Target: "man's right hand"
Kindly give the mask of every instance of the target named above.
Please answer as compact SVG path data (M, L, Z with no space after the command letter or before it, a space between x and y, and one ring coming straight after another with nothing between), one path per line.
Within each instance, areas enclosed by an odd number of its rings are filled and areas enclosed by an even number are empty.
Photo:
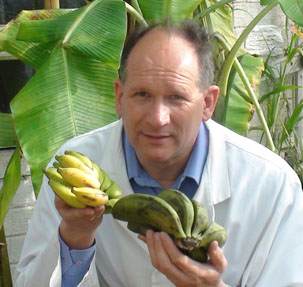
M104 209L105 211L105 206L80 208L75 208L70 206L57 196L55 196L55 205L58 211L62 218L59 228L60 235L63 241L68 245L70 249L87 249L93 244L95 237L97 227L99 226L102 220Z

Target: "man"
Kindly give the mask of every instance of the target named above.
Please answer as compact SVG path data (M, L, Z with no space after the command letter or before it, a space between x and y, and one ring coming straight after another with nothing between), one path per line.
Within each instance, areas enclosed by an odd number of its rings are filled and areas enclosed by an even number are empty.
M166 233L149 231L138 240L136 235L128 230L125 223L113 219L111 215L102 215L105 207L78 209L69 207L61 200L55 197L45 180L42 186L17 270L17 286L62 286L82 286L139 287L152 286L208 286L221 287L225 286L270 287L302 286L303 282L303 199L300 183L295 173L282 159L259 144L238 135L210 120L218 97L218 87L211 85L213 70L211 52L206 33L189 21L177 27L157 26L139 32L127 42L121 59L120 78L115 83L116 109L120 120L105 127L68 141L57 153L61 154L67 149L80 151L99 164L122 189L123 196L136 192L156 194L163 188L176 188L205 205L211 219L226 227L228 238L222 250L215 241L210 246L208 264L200 264L180 252Z

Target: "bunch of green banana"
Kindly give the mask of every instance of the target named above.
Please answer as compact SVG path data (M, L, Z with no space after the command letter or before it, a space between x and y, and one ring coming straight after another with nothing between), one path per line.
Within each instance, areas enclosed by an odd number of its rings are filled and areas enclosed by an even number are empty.
M210 243L216 239L221 247L225 244L227 235L225 229L216 222L208 223L208 214L206 208L196 200L190 200L185 194L178 190L171 189L167 189L160 192L157 196L137 193L125 196L119 199L112 209L112 216L116 219L128 222L127 228L136 233L144 235L149 228L155 231L165 231L172 237L177 247L184 253L191 257L191 258L200 262L206 262L208 257L207 253Z
M110 178L107 173L103 170L93 161L83 154L75 151L65 151L64 155L56 155L54 159L58 160L54 162L53 166L43 169L43 171L49 180L49 184L55 193L63 200L72 207L83 208L87 206L91 206L94 207L102 205L106 205L105 213L110 213L114 205L119 199L122 193L120 187L114 182Z

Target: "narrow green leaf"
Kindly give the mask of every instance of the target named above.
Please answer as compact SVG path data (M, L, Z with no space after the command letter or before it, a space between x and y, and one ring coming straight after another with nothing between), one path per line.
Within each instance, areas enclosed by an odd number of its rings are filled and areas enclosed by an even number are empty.
M20 149L21 148L17 147L11 157L6 170L4 178L2 187L0 191L0 228L2 227L5 217L9 209L10 204L20 184L21 180L21 166Z
M276 88L268 93L267 93L263 95L262 96L259 100L260 103L262 103L270 97L270 96L278 94L281 92L292 89L294 89L303 88L300 86L296 86L292 85L290 86L281 86Z
M2 113L0 113L0 148L16 147L18 141L16 135L13 121L12 114Z
M302 101L297 105L296 105L292 114L286 121L284 125L285 130L284 130L281 138L279 142L279 145L283 145L282 144L288 137L292 132L296 124L301 120L302 120L302 116L301 116L303 109L303 101Z

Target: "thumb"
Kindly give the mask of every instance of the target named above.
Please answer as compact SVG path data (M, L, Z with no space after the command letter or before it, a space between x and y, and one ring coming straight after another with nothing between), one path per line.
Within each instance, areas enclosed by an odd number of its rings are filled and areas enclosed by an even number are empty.
M227 267L227 261L224 255L223 251L219 246L217 241L213 241L210 245L208 251L209 257L208 263L214 267L219 273L223 274L223 273Z

